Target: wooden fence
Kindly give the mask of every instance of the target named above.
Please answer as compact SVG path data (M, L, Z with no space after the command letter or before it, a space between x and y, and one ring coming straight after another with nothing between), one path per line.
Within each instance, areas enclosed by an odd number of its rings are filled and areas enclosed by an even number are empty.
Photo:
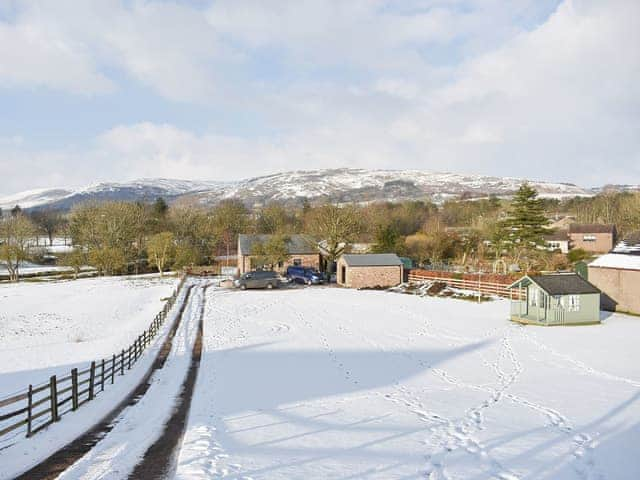
M0 440L12 432L19 432L23 427L26 432L26 436L30 437L53 423L58 422L63 415L75 411L84 404L92 400L132 368L158 333L179 295L187 277L183 275L177 287L146 330L127 348L109 357L90 362L84 369L73 368L68 375L60 377L52 375L47 382L37 385L31 385L24 391L0 400ZM8 409L13 406L18 406L12 410Z
M510 292L507 287L512 284L515 280L512 276L507 275L501 276L494 274L461 274L457 276L448 272L434 271L418 269L411 269L408 273L408 281L411 283L423 283L427 281L435 281L444 283L454 288L473 291L488 295L493 295L510 298Z

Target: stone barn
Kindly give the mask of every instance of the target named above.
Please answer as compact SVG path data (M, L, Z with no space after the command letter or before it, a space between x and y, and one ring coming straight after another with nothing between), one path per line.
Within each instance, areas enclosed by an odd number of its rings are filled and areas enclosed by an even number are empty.
M337 262L337 283L348 288L361 288L390 287L402 283L403 279L403 264L399 257L395 254L343 254Z
M288 266L303 266L318 269L321 267L321 258L317 240L306 235L296 234L286 235L287 260L277 265L270 266L276 271L284 273ZM264 266L259 264L259 256L255 254L255 249L258 244L267 244L274 235L262 234L251 235L249 234L240 234L238 237L237 264L239 275Z

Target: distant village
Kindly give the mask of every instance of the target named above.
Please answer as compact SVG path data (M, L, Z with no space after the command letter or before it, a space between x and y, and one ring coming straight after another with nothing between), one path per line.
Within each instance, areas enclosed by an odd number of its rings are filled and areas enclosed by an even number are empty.
M640 193L603 193L592 198L542 199L532 187L524 183L511 199L490 198L460 198L437 205L428 201L380 202L365 204L313 204L303 198L297 208L276 203L249 207L236 200L224 200L211 209L169 204L160 198L151 203L110 202L82 204L67 212L39 209L23 211L19 205L0 213L0 282L45 276L68 277L188 270L193 273L224 275L237 279L255 272L273 272L281 277L310 283L331 283L348 288L386 288L408 283L439 282L482 290L474 284L485 282L488 293L512 298L511 319L528 323L558 324L599 322L599 308L640 314Z

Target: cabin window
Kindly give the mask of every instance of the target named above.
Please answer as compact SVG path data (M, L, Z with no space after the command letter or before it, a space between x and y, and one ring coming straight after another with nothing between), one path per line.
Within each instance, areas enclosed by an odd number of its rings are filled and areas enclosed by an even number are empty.
M296 266L301 266L302 264L302 259L298 258L294 258L293 261L293 265Z
M580 310L580 296L578 295L569 295L564 298L565 302L565 309L571 312L576 312Z
M596 236L594 235L584 235L583 237L583 241L588 242L595 242L596 240Z

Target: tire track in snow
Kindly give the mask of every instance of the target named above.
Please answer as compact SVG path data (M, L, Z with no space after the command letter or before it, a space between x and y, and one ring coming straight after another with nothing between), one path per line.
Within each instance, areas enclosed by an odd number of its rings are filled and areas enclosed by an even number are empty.
M118 424L121 414L128 408L138 403L148 390L151 385L152 378L155 372L163 368L172 348L173 340L182 321L183 315L190 298L193 286L189 286L173 323L166 337L156 358L146 374L129 395L125 398L92 428L72 442L66 445L43 461L16 478L15 480L31 480L35 479L52 480L56 478L95 447Z
M168 478L174 474L176 470L180 444L184 435L202 355L204 314L206 302L206 293L211 284L207 284L202 289L202 301L199 309L198 330L196 338L191 351L191 361L185 378L180 388L180 392L173 407L173 412L160 436L156 440L146 451L140 463L137 464L128 478L132 480L142 479L149 480L160 480Z

